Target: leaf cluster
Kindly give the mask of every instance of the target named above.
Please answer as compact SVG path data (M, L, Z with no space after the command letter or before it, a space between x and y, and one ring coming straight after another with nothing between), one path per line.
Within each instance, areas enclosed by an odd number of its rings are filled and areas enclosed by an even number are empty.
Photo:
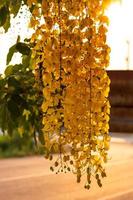
M86 188L89 189L91 182L91 177L96 174L100 175L97 182L100 187L102 186L101 181L102 174L104 171L104 164L108 159L108 152L110 139L109 132L109 121L110 105L108 99L110 81L105 68L109 65L109 57L110 49L107 43L107 39L106 34L109 21L107 16L105 16L103 11L110 1L106 0L96 1L98 0L88 1L72 0L52 1L42 1L42 5L40 9L36 3L35 5L36 0L29 0L29 6L35 4L31 21L31 25L35 32L30 39L35 44L32 50L32 56L34 60L34 64L36 71L35 75L43 84L42 90L43 96L43 100L41 108L43 113L42 121L44 137L45 138L46 158L53 159L53 149L57 149L60 153L58 158L50 168L52 171L61 172L73 171L77 176L77 181L79 183L83 174L87 174L87 181ZM71 145L71 151L67 152L67 145ZM41 66L41 76L38 75L38 71Z
M9 28L11 24L10 25L11 14L15 17L17 15L20 8L22 4L22 0L1 0L0 3L0 27L2 27L6 30L4 31L8 31Z
M3 27L5 31L6 32L7 32L11 25L11 16L16 17L18 13L19 12L21 7L24 5L28 6L30 12L32 13L34 7L34 3L30 8L28 5L28 1L30 0L1 0L0 3L0 27ZM41 0L36 0L37 3L41 3L43 1Z
M41 112L39 108L41 104L42 98L40 95L39 90L36 86L35 88L35 83L34 72L31 67L31 52L29 44L19 42L19 39L18 42L13 46L9 49L9 52L7 56L7 62L8 66L5 70L5 74L0 76L0 128L1 128L3 132L7 132L9 135L13 135L13 133L17 131L22 135L25 133L32 136L35 138L37 133L38 135L43 144L44 143L43 138L41 135L42 131L41 130ZM10 60L11 62L12 56L17 52L18 52L22 54L22 63L14 65L10 65Z

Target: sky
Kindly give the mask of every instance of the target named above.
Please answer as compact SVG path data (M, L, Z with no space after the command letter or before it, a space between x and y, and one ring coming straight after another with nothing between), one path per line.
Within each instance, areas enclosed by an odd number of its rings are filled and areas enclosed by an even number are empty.
M111 49L111 53L110 66L107 68L110 70L119 70L117 69L126 70L133 70L133 25L132 21L133 17L133 0L122 0L122 3L114 3L110 6L106 12L110 19L110 22L108 34L108 43L112 50ZM19 35L21 35L21 40L23 41L25 37L30 37L32 31L28 29L28 25L30 16L28 12L26 7L23 8L25 15L19 15L16 19L12 19L12 25L8 32L4 35L3 29L0 29L0 73L3 73L6 66L6 56L10 47L16 42L18 34ZM19 63L21 58L19 54L15 54L15 55L12 60L12 64Z

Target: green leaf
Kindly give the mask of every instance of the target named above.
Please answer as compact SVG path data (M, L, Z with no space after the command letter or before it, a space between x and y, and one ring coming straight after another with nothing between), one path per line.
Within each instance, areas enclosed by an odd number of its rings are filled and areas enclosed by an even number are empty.
M10 62L15 52L16 53L17 52L16 48L16 44L12 46L9 50L8 54L7 55L7 59L6 64L8 65Z
M20 35L18 35L17 39L17 43L19 43L21 38L20 39Z
M26 100L19 95L18 94L14 94L12 97L12 99L15 103L16 101L17 106L18 104L20 108L21 107L22 110L27 109L28 109L28 106Z
M9 14L9 10L7 6L3 6L0 10L0 26L4 26L4 25L6 22L7 18Z
M4 6L6 5L7 0L0 0L0 9Z
M6 101L0 106L0 125L3 132L5 132L6 129L7 131L7 126L9 115L9 114Z
M13 88L13 91L18 89L19 87L20 89L20 84L18 80L17 80L13 77L9 77L7 81L8 83L8 88Z
M6 33L10 27L10 14L8 14L6 20L6 21L3 26L3 27L5 30Z
M17 64L15 65L11 65L7 66L4 72L5 76L7 77L12 75L16 75L23 69L23 65L21 64Z
M43 145L45 145L45 141L44 138L43 133L39 133L39 137L38 135L40 143Z
M30 64L30 58L32 57L25 55L24 55L22 60L23 66L23 67L28 68Z
M12 136L13 134L13 132L15 129L14 123L12 119L10 118L9 117L7 130L9 136Z
M14 17L18 14L18 12L21 6L22 0L10 0L10 11L12 15L13 13Z
M5 86L5 79L0 76L0 89Z
M12 74L13 70L13 65L9 65L8 68L7 66L4 72L4 73L6 76L10 76Z
M30 55L31 51L28 45L24 43L19 42L19 43L16 44L16 48L18 51L19 52L24 55Z
M20 114L19 108L15 101L13 101L12 97L8 102L8 106L7 104L8 108L8 109L11 115L11 118L14 119L14 120L18 118Z

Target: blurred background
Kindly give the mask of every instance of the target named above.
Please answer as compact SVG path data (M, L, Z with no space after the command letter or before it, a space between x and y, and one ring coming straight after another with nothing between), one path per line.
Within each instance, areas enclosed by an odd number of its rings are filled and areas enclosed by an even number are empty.
M133 14L132 10L133 6L133 0L122 0L114 3L108 8L107 14L110 19L110 24L108 36L108 40L111 47L111 58L110 65L108 69L109 71L108 73L110 77L111 81L110 101L112 106L111 110L110 131L113 132L127 132L133 133L133 22L132 24Z

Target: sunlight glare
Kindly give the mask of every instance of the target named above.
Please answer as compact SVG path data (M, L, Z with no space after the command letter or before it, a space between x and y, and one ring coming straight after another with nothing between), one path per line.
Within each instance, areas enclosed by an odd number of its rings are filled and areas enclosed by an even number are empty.
M109 8L107 11L107 15L108 15L110 19L110 23L108 35L108 42L112 50L111 52L111 56L110 65L108 69L115 70L120 69L122 70L131 69L133 70L133 45L133 23L132 25L133 14L132 10L133 6L133 1L131 0L123 0L121 4L119 3L113 3ZM128 57L128 61L127 59Z

